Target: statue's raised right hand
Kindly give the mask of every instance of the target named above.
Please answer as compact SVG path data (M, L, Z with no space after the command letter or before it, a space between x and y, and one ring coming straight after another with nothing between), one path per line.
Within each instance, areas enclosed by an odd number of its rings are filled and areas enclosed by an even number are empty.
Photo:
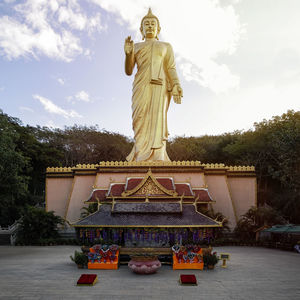
M124 50L126 55L131 55L129 54L133 53L134 47L133 41L131 40L131 36L128 36L125 40Z

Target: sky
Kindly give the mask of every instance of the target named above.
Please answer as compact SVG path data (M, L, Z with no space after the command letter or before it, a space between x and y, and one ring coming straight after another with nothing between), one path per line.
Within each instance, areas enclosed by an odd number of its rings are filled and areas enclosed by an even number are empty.
M62 128L75 125L98 125L100 129L116 132L132 137L131 100L133 76L126 76L124 70L124 39L130 35L135 42L141 42L140 22L150 6L160 21L161 29L159 40L171 43L174 50L177 70L183 91L182 105L171 103L168 114L168 125L171 137L186 136L216 135L237 130L250 130L254 123L280 115L291 109L300 111L300 1L292 0L147 0L0 0L0 108L4 113L19 118L24 124Z

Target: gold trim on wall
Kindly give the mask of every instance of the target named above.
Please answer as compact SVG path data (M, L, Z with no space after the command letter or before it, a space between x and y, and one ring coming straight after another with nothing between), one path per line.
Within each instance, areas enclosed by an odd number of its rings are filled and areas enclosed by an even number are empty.
M206 174L205 173L201 173L203 174L203 178L204 188L206 188L208 191L208 186L206 178Z
M70 193L68 197L68 200L66 210L64 215L64 219L67 220L67 216L70 203L74 187L76 179L76 176L74 176L72 183L72 185Z
M46 169L46 173L58 173L67 172L71 173L76 170L76 171L83 170L97 170L105 168L113 168L115 169L119 168L144 167L142 168L149 167L160 167L171 168L169 167L190 168L199 167L205 170L225 170L229 172L255 172L255 166L227 166L222 163L203 164L199 161L167 161L169 162L161 161L151 161L153 162L145 161L141 161L137 162L133 161L132 162L122 161L102 161L98 164L78 164L72 167L49 167Z
M255 178L255 205L257 208L258 204L258 191L257 178Z
M233 200L232 195L231 189L229 184L227 176L225 176L226 183L228 190L229 195L231 202L234 214L236 221L236 225L238 221L238 218L235 205Z
M101 166L99 167L126 167L130 166L137 167L135 166L144 167L165 166L177 166L175 167L189 166L193 167L194 166L202 166L200 162L201 161L137 161L130 161L132 162L124 161L101 161L99 165Z
M47 167L46 169L46 173L71 173L73 172L73 168L75 167Z
M47 173L46 176L46 178L73 178L74 176L74 174L72 173Z
M48 187L48 180L46 177L45 188L45 204L46 212L48 212L48 195L47 197L48 193L47 195Z
M256 173L254 172L233 172L235 173L231 172L227 172L227 176L230 177L256 177Z
M93 190L95 190L97 186L96 185L98 178L98 177L100 173L96 173L96 174L93 186L93 188L92 186Z

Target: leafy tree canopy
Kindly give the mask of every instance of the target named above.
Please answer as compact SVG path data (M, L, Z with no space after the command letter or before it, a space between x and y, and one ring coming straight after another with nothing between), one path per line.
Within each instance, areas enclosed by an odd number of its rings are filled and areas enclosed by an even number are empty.
M270 226L281 224L285 224L286 220L280 215L280 213L271 207L267 206L262 207L251 207L242 217L238 222L236 227L235 232L239 237L245 240L254 240L255 236L255 230L265 225Z
M0 225L4 225L12 223L19 217L18 208L22 205L20 200L27 196L28 188L28 178L25 171L28 167L28 160L24 154L18 149L17 144L20 138L20 135L16 129L21 126L19 120L10 117L4 114L0 110L0 192Z

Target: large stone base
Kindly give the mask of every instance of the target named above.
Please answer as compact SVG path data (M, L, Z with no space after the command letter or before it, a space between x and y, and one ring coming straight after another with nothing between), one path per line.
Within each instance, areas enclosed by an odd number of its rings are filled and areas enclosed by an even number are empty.
M96 165L77 165L76 167L62 168L47 168L46 185L46 207L47 211L53 211L58 215L64 218L71 223L77 222L80 218L81 208L88 205L83 202L88 200L91 194L94 189L108 189L111 183L122 183L131 177L144 177L150 169L154 177L164 178L165 177L172 177L175 183L188 183L193 188L207 188L211 198L216 202L211 204L215 212L220 212L228 218L230 228L234 228L239 218L252 206L256 206L257 198L256 176L254 167L244 166L227 167L223 164L202 164L197 161L183 161L181 162L103 162Z

